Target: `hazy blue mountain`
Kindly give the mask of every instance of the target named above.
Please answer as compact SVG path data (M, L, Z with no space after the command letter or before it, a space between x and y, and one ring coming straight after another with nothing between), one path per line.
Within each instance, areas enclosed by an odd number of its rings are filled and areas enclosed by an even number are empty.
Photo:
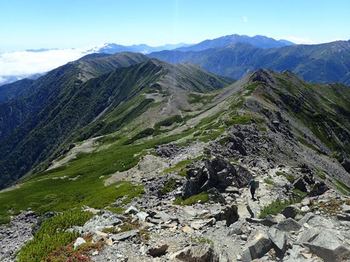
M265 36L257 35L252 37L245 35L232 34L234 35L229 35L209 40L203 41L197 44L185 47L181 47L176 49L178 51L200 51L211 48L219 48L228 47L235 44L240 43L245 43L260 48L274 48L292 45L295 44L291 42L286 40L277 40Z
M263 68L279 71L289 70L295 73L304 79L308 81L324 83L333 82L340 82L350 85L350 41L334 41L336 42L314 45L294 45L277 48L264 49L255 47L251 45L239 43L223 48L213 48L200 51L183 51L177 50L152 53L149 56L173 63L182 63L187 62L196 64L213 73L238 79L248 72Z

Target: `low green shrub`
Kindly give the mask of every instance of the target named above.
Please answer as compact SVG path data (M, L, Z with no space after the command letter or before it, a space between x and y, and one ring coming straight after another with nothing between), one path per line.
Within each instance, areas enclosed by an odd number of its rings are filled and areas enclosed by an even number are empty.
M269 215L274 215L278 214L282 212L284 208L294 203L294 201L292 200L283 200L277 199L266 206L262 209L259 215L259 218L265 218Z
M199 202L202 203L208 202L209 200L209 196L207 192L203 192L196 195L194 195L188 198L184 199L181 197L175 199L174 204L179 205L192 205Z
M78 209L74 210L67 211L48 219L42 223L41 227L36 233L33 240L29 241L20 251L18 255L18 262L27 262L46 261L46 257L52 252L59 248L67 245L73 241L78 237L78 233L66 231L70 228L74 226L81 226L92 217L92 214L88 212L84 212Z

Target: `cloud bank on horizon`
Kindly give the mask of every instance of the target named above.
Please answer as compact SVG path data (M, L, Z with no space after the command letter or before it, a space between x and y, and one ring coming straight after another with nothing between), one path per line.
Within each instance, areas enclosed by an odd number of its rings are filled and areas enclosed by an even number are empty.
M14 52L0 53L0 84L23 78L30 76L34 74L39 74L44 73L67 63L74 60L78 59L87 54L93 52L93 49L85 48L79 49L54 49L50 50L28 51L18 51Z

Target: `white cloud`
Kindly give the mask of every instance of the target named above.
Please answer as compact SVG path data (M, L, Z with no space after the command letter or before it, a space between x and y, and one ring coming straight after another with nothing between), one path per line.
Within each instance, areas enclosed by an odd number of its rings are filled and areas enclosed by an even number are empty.
M242 16L241 19L243 23L247 23L248 21L248 17L246 16Z
M0 83L5 81L10 76L22 76L46 72L69 62L78 59L83 56L87 54L92 52L94 50L86 48L87 49L57 49L41 51L21 51L5 53L0 54Z

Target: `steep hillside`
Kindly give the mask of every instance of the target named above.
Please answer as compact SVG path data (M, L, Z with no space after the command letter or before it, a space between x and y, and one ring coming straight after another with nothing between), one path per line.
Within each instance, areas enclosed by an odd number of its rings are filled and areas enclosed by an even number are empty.
M164 51L150 54L150 56L165 61L173 63L178 63L189 62L200 66L207 70L217 74L231 77L237 79L241 77L248 72L263 68L279 71L289 70L295 73L300 77L307 81L324 83L339 82L346 84L350 84L349 79L350 63L349 51L350 49L350 41L339 41L317 45L296 45L267 49L263 49L240 43L224 48L212 48L196 52L192 51L187 52L174 50L172 51Z
M0 258L4 259L17 257L19 261L64 260L74 257L82 257L96 261L121 258L151 262L155 256L162 261L184 261L198 258L197 251L204 255L207 261L218 261L219 257L230 261L262 258L267 261L297 261L302 254L317 261L341 261L350 256L350 245L347 241L350 197L349 152L350 117L350 90L346 86L313 84L302 81L291 72L277 73L267 70L256 71L224 88L227 81L188 65L173 66L154 59L145 62L111 72L89 80L55 113L47 112L43 125L32 131L37 143L49 149L48 144L40 144L40 131L45 131L49 141L59 148L62 143L55 141L57 137L73 143L64 151L57 150L57 157L44 169L22 179L14 186L0 192L0 222L7 222L13 217L8 227L0 227L0 244L6 247ZM253 176L260 184L256 201L252 201L247 187ZM33 233L25 229L38 224L33 240L29 241ZM13 236L9 231L24 232ZM73 247L85 242L79 249ZM23 141L33 141L30 136Z
M24 96L0 105L2 117L2 127L0 162L1 186L16 180L34 167L40 164L44 166L49 157L53 158L69 147L69 143L91 137L116 131L147 111L151 122L154 121L155 110L166 102L166 106L162 108L164 117L169 117L173 115L182 115L181 110L190 109L189 103L183 100L187 92L206 92L221 88L229 82L205 72L195 67L186 65L174 66L154 60L138 63L147 60L143 55L126 53L117 55L90 55L53 71L34 82L35 92L28 97ZM147 123L146 118L141 121Z

